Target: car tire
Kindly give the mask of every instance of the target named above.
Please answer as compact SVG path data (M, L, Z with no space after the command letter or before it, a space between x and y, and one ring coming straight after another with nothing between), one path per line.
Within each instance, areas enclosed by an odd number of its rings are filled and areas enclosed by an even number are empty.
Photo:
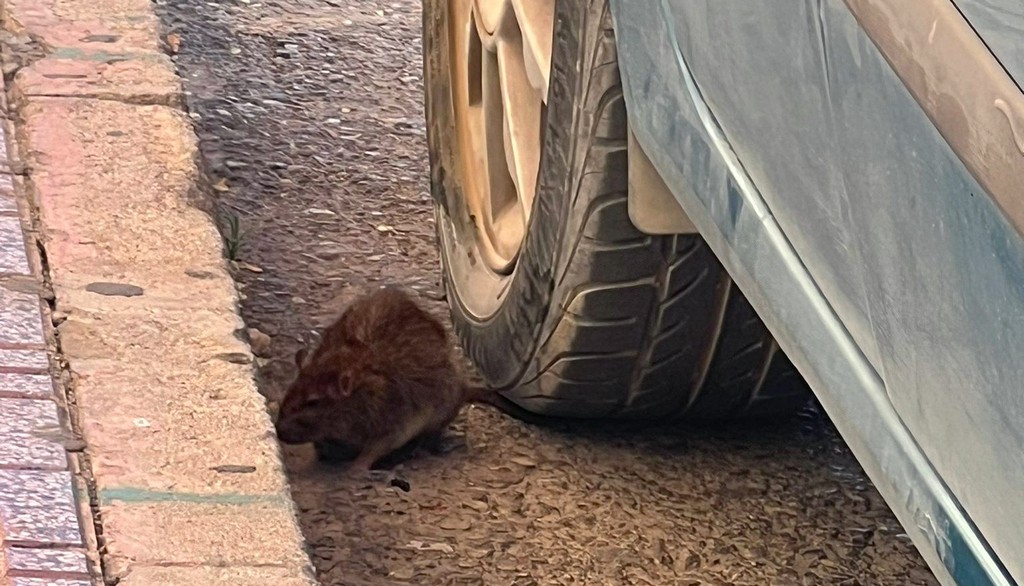
M630 221L627 208L627 121L611 19L606 0L560 0L556 3L551 68L536 195L523 242L512 274L496 274L481 263L474 221L466 207L456 117L452 105L448 0L424 1L424 49L428 143L443 277L454 329L464 349L482 377L518 405L540 415L583 418L717 419L772 415L793 410L808 400L808 388L699 234L653 236L640 233Z

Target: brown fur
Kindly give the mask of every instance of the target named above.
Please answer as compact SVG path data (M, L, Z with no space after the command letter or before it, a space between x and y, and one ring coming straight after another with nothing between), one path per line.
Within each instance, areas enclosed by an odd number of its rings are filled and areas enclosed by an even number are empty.
M386 287L355 300L325 332L319 345L308 358L301 350L296 359L300 373L283 398L276 427L279 438L289 444L310 443L342 445L359 454L352 466L355 471L365 471L378 460L416 439L440 437L467 400L477 400L482 391L466 387L454 360L452 345L443 326L400 290Z

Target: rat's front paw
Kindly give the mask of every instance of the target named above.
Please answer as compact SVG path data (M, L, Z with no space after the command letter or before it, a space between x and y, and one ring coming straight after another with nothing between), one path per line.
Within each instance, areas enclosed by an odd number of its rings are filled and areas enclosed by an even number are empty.
M358 470L350 468L346 473L347 477L358 483L364 488L368 488L374 486L386 486L392 478L391 472L387 470L359 469Z
M359 450L345 443L333 440L322 440L314 443L317 456L320 461L328 463L337 463L351 461L355 459L359 454Z

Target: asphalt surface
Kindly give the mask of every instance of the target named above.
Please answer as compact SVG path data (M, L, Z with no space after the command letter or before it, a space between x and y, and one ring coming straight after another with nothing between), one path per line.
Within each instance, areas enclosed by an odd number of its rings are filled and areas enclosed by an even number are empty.
M301 523L323 584L539 584L752 584L934 585L936 581L826 418L813 408L781 423L716 428L698 427L635 431L531 427L483 407L468 408L453 428L466 444L443 456L422 456L394 468L395 483L344 479L342 469L317 463L306 447L285 450ZM293 373L291 358L306 331L324 323L354 294L387 282L418 290L430 308L445 317L428 189L422 101L419 4L411 1L329 0L157 1L186 89L210 182L243 293L242 313L248 325L269 336L259 343L261 390L273 404Z

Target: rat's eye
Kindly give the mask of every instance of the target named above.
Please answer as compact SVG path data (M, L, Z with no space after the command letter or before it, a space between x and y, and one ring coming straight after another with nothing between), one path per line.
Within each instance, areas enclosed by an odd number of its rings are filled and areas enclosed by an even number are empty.
M325 402L324 398L318 396L307 398L304 404L304 408L310 408L315 409L321 407Z

